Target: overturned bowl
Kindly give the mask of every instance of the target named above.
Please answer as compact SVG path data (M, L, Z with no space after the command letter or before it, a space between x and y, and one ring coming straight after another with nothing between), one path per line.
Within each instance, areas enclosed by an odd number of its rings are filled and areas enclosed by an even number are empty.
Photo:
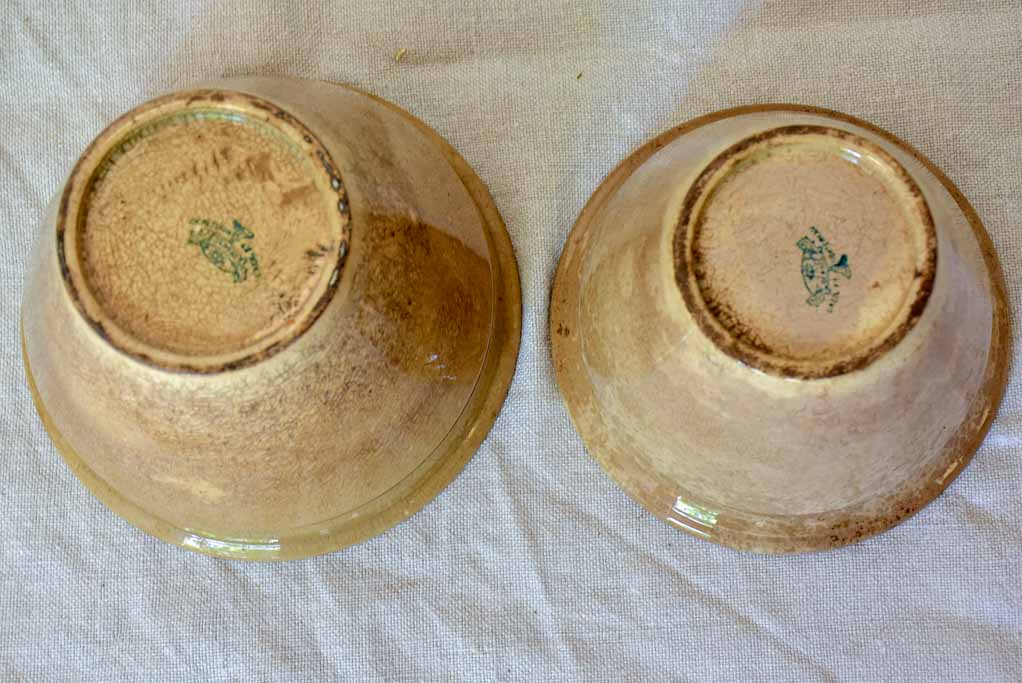
M290 559L331 551L373 536L416 512L453 479L481 443L499 411L514 372L520 334L520 291L510 240L493 201L465 161L431 129L393 105L349 87L297 79L249 78L216 82L149 101L111 124L82 155L38 231L22 309L23 349L27 375L41 419L68 465L102 502L136 526L160 539L221 557L265 560Z
M943 174L911 147L872 125L836 112L801 106L771 105L736 108L697 119L655 138L624 161L599 187L577 221L561 257L551 297L550 334L559 387L589 452L628 494L656 516L693 535L740 549L781 553L833 548L870 536L901 522L937 496L971 460L996 412L1004 389L1009 358L1009 324L1001 273L989 239L971 206Z

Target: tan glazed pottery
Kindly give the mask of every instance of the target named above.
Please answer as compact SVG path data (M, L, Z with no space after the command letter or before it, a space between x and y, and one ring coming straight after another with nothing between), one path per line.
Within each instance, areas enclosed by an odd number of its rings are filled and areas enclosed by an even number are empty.
M990 240L969 203L935 166L889 133L844 114L801 106L767 105L740 108L706 116L661 135L628 157L600 186L583 211L562 254L551 298L550 333L559 386L588 450L625 491L653 514L688 533L736 548L764 552L796 552L833 548L881 532L913 514L939 494L972 458L995 414L1005 385L1009 354L1009 325L1001 274Z
M36 406L54 442L72 470L108 507L151 535L197 551L230 558L277 560L328 552L370 537L416 512L452 480L481 443L501 407L514 371L520 335L520 290L511 243L491 197L464 160L431 129L393 105L345 86L292 79L249 78L218 82L152 100L112 123L83 154L40 227L22 312L24 360Z

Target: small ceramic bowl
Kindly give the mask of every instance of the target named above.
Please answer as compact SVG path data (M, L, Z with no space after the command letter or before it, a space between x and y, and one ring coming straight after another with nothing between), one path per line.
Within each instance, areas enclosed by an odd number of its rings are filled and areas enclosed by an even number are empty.
M590 452L629 495L658 517L691 534L737 548L763 552L795 552L832 548L876 534L907 518L939 494L969 462L995 414L1004 389L1009 356L1008 318L1000 272L989 238L966 200L943 174L911 147L872 125L836 112L798 106L769 105L738 108L706 116L661 135L628 157L600 186L583 211L562 254L551 299L550 330L557 377L573 419Z
M254 77L218 82L149 101L111 124L82 155L38 231L22 311L24 360L36 406L54 442L72 470L104 503L140 529L167 541L217 556L264 560L294 558L331 551L370 537L416 512L453 479L480 444L501 407L515 368L520 332L520 296L517 270L508 236L490 195L463 159L432 130L395 106L357 90L321 82Z

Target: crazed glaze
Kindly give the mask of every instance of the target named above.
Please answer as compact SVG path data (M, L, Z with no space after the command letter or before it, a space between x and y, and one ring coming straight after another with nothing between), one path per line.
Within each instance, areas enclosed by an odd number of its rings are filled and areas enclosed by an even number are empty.
M943 490L970 460L995 414L1005 383L1010 344L1003 286L992 246L968 203L935 167L888 133L843 114L800 106L766 105L730 110L698 119L656 138L623 162L594 193L564 248L551 296L550 333L559 386L587 449L626 492L656 516L693 535L738 548L763 552L793 552L833 548L878 533L910 516ZM801 176L801 164L774 190L756 198L755 190L773 185L772 175L719 202L706 223L717 233L699 247L703 270L678 268L691 259L689 220L706 196L698 181L728 149L748 149L764 138L799 145L815 129L837 130L853 139L852 151L875 146L896 163L882 163L879 187L860 198L874 202L885 193L897 201L873 206L895 232L887 242L860 239L875 227L861 223L842 194L847 187L871 188L877 175L858 182L840 159L821 162L815 174ZM838 279L841 296L816 306L809 302L820 290L806 270L807 250ZM748 345L756 355L745 356L730 345L743 337L766 343ZM819 184L834 172L852 179L831 189ZM731 318L707 306L706 299L727 302ZM805 319L818 326L816 333L799 337ZM806 198L811 187L833 196ZM899 183L900 168L913 183ZM844 314L852 320L829 329Z
M93 144L39 231L23 309L23 346L28 378L42 420L71 469L103 502L141 529L173 543L220 557L277 560L328 552L375 535L419 510L453 479L478 447L496 417L514 372L520 331L520 298L516 266L504 225L485 188L461 157L425 125L397 108L362 92L325 83L284 79L238 79L156 100L123 117ZM109 195L79 192L93 186L90 159L101 159L150 115L185 118L147 137L155 145L163 135L177 135L136 158L127 150L108 173ZM184 116L213 107L236 112L242 122ZM120 278L150 283L151 288L119 295ZM81 214L95 242L76 247ZM118 243L118 220L128 221L134 242ZM155 229L165 251L144 242ZM224 134L224 126L241 126L241 137ZM145 179L166 177L166 183L148 186ZM166 164L144 170L167 154Z

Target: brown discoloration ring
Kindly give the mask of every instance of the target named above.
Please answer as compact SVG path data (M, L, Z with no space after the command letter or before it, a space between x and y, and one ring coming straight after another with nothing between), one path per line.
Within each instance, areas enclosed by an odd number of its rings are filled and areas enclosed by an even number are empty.
M704 333L725 352L746 364L772 374L807 379L831 377L867 367L898 344L918 322L932 293L937 261L937 245L932 216L920 189L903 167L883 149L849 132L829 127L799 125L772 129L752 135L733 145L713 159L700 174L687 193L680 214L674 238L675 278L687 306ZM764 340L764 331L746 319L728 303L734 293L714 287L701 245L707 219L705 207L713 201L721 184L748 163L753 153L768 158L807 136L816 136L841 141L880 160L892 172L899 191L907 195L906 212L917 222L923 235L914 276L921 281L914 287L913 300L903 307L900 321L878 338L861 338L842 357L819 360L819 353L808 363L788 356L780 349ZM785 241L779 249L791 251L791 245ZM729 266L742 269L743 263L737 262ZM853 258L852 273L858 266Z
M331 158L317 137L293 116L261 98L233 91L199 90L156 99L122 116L95 140L78 161L62 194L56 225L58 261L70 297L91 327L106 329L105 339L113 346L143 362L176 371L209 374L246 367L270 357L301 336L324 309L336 289L346 256L351 230L347 192ZM273 232L282 218L259 214L262 208L231 200L253 184L267 189L251 196L272 196L280 186L279 210L296 215L318 211L319 196L334 196L327 202L334 217L298 219L300 226L334 225L328 257L333 260L306 271L310 284L301 284L286 272L289 256L278 254L273 269L260 278L246 278L246 311L240 312L264 330L246 334L250 342L228 342L215 336L201 343L183 337L176 344L161 318L181 320L185 329L205 330L201 312L174 313L185 301L168 290L167 306L149 310L130 303L125 292L152 290L153 284L132 284L153 278L142 270L146 258L168 263L171 274L187 262L170 264L165 257L186 258L183 246L191 219L202 219L228 225L243 215L243 225L256 231L254 259L273 255L275 240ZM228 137L229 144L217 145L216 125L233 125L200 118L223 111L241 119L269 110L282 124L265 124L310 164L310 181L290 187L281 157L264 150L239 156L239 139ZM151 147L168 134L157 131L175 116L194 121L196 157L183 159L182 173L171 172L176 162L153 166L153 178L121 172L136 147ZM173 240L157 248L119 244L110 230L121 232L126 209L138 210L138 201L127 198L133 193L154 205L152 216L176 217L179 209L155 208L162 196L201 199L194 208L180 207L180 216L150 236ZM211 303L223 298L222 313L210 312L209 322L239 327L223 317L231 291L216 281L217 273L209 267L191 279L197 284L209 278L206 288L225 288L221 295L203 297ZM270 312L269 299L278 300L275 290L294 291L312 287L317 300L308 301L301 295L289 295L286 299L303 310ZM267 299L265 324L252 306L263 289ZM119 184L113 195L96 193L111 177ZM221 196L229 200L222 207L207 205L206 196ZM224 189L210 195L208 185L223 182ZM138 258L138 268L131 262L125 249L133 249ZM74 246L68 251L68 236L73 229ZM202 150L206 145L215 145L210 155ZM317 177L314 168L329 169ZM199 316L187 324L187 315Z

